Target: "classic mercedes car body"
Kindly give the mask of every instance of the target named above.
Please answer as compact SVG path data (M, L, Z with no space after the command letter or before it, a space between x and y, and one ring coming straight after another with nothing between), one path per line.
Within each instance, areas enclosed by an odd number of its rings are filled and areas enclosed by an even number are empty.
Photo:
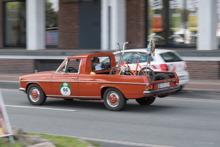
M112 67L116 66L114 54L110 53L94 53L92 54L87 54L81 55L71 56L64 60L62 64L58 68L56 71L41 72L32 74L25 75L20 77L20 90L25 92L31 104L36 105L42 105L46 101L46 97L58 98L62 98L67 100L76 99L86 99L103 100L106 107L110 110L121 110L124 106L126 104L126 100L131 99L136 99L139 104L145 105L150 104L154 101L156 96L165 97L170 93L174 92L179 89L178 82L178 75L174 72L159 72L155 74L166 74L170 78L155 81L151 81L147 76L116 75L110 75L109 73ZM94 67L93 59L98 57L99 58L101 69L96 71Z

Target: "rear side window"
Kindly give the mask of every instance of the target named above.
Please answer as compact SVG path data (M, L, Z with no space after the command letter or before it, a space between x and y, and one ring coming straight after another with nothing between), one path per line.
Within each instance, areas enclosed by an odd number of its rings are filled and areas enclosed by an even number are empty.
M110 70L111 66L110 65L111 61L110 63L110 56L102 56L98 57L93 57L92 60L92 71L97 71L106 70Z
M146 56L146 53L139 52L139 54L136 52L134 52L133 55L131 62L133 63L137 63L138 62L138 58L140 57L139 62L141 63L151 61L153 61L153 58L150 56Z
M172 52L166 52L168 53L163 53L159 55L163 58L163 60L166 62L178 62L183 61L176 53Z
M139 56L140 53L141 54L140 59L139 63L140 62L141 63L149 61L153 61L153 59L154 58L145 56L146 54L147 53L139 52L139 54L137 52L125 52L123 56L123 61L127 62L130 61L133 63L137 63ZM117 62L119 61L121 53L117 53L119 54L115 54L115 58Z

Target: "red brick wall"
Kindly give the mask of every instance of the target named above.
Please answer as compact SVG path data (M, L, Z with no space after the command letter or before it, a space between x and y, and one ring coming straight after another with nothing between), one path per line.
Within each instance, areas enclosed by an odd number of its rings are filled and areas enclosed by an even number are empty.
M33 59L0 59L0 63L1 67L0 73L7 74L7 73L10 74L21 73L23 74L34 73L35 69L35 60Z
M4 47L3 46L3 33L2 29L3 25L2 27L3 23L2 25L3 21L3 13L2 0L0 0L0 48Z
M59 0L59 16L58 20L59 28L59 48L78 48L79 46L79 5L78 3L66 4L62 4L65 2L70 2L70 0Z
M141 48L145 47L145 0L127 0L126 3L126 34L126 41L131 41L132 43L128 45L128 48Z
M188 71L190 75L190 79L195 80L213 80L220 79L220 62L218 61L188 61L186 62Z

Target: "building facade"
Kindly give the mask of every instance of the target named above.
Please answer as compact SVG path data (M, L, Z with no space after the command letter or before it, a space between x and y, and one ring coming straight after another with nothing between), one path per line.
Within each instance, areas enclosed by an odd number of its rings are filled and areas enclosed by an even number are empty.
M28 50L38 50L50 47L62 49L97 49L106 50L117 49L115 43L119 42L132 41L127 48L144 48L149 40L154 40L158 47L177 48L196 48L199 50L213 50L219 48L220 27L220 13L219 4L220 0L213 0L209 1L205 0L0 0L0 48L25 48Z

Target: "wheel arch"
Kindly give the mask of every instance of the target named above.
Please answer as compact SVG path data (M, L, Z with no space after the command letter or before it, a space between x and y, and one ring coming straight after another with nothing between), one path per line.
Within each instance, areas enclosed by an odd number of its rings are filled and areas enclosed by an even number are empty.
M44 93L45 93L45 92L42 87L40 83L36 82L31 82L27 83L26 89L26 93L28 89L31 84L35 84L39 86L40 86L40 87Z
M123 93L120 89L119 87L110 85L103 85L101 88L101 98L103 99L104 94L107 89L110 88L114 88L120 91L124 97L125 97Z

